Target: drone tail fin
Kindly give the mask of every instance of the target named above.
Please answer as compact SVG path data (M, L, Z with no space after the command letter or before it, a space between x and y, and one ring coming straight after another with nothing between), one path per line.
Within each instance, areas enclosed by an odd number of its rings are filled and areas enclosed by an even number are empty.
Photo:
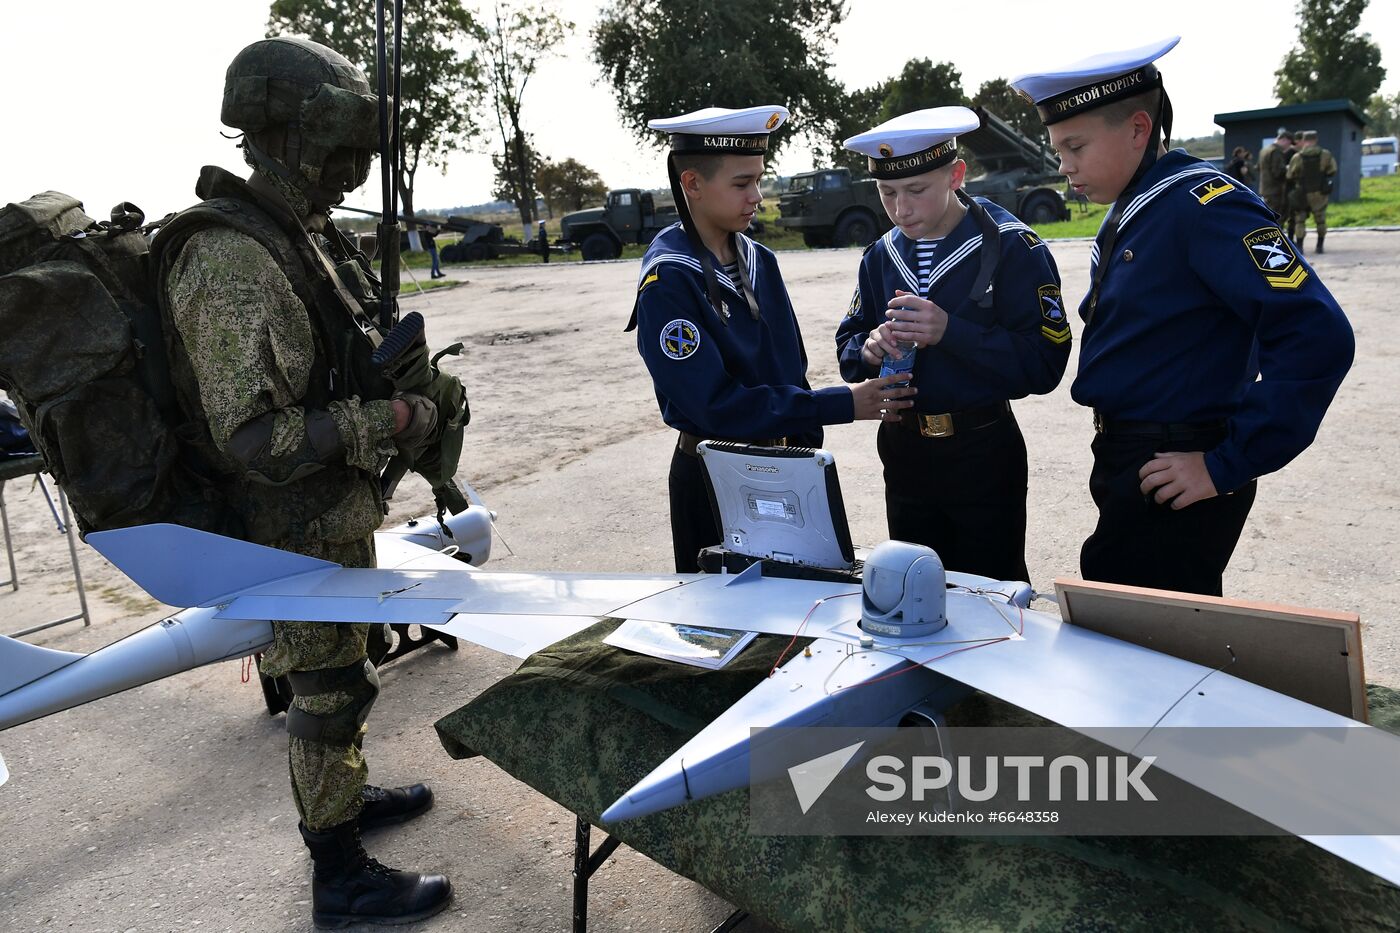
M0 696L45 676L82 658L83 654L52 649L30 644L10 637L0 636Z
M151 596L164 604L183 608L215 605L227 596L252 587L312 571L335 569L339 564L173 524L156 524L90 533L86 541Z

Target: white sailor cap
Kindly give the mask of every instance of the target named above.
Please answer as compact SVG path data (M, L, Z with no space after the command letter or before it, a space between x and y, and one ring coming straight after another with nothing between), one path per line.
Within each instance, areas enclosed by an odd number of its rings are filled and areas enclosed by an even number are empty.
M897 179L930 172L949 164L957 158L956 136L975 130L981 125L976 112L961 106L945 106L906 113L844 141L844 147L867 156L870 175L878 179Z
M711 107L674 117L650 120L649 128L670 134L673 152L753 155L766 153L769 134L780 127L789 117L789 112L784 106L771 105L736 109Z
M1180 36L1170 36L1135 48L1098 54L1064 66L1021 75L1011 81L1011 87L1036 106L1044 125L1050 125L1080 113L1142 93L1160 85L1160 77L1153 63L1177 45Z

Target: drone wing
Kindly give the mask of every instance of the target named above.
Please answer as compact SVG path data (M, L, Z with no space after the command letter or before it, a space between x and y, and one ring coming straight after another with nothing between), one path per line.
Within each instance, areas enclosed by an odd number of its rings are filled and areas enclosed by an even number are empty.
M396 623L425 625L485 647L522 658L571 635L645 597L685 584L693 576L481 571L409 545L380 555L383 562L404 558L397 568L347 569L337 564L176 525L157 524L89 534L88 542L158 601L178 607L216 607L216 618L233 620L260 619L338 623Z

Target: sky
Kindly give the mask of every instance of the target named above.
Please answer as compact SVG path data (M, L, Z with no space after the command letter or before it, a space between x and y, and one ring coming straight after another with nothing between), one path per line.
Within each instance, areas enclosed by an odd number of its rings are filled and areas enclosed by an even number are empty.
M54 0L6 5L5 52L0 58L1 204L53 188L81 198L91 215L101 218L120 200L134 201L152 218L191 205L199 166L214 163L244 174L242 159L218 118L224 71L236 52L265 33L268 4L265 0ZM1132 47L1163 35L1180 34L1183 42L1158 63L1174 103L1177 138L1214 133L1213 114L1273 106L1273 72L1296 39L1297 23L1284 0L1273 4L1279 15L1265 18L1259 5L1246 5L1238 16L1216 0L1173 0L1156 6L1089 0L1059 4L1014 0L951 3L944 0L855 0L835 35L833 75L848 88L868 87L898 73L911 57L953 61L969 94L984 81L1110 49ZM524 123L542 154L557 161L571 156L596 170L610 187L664 187L667 178L660 150L642 145L621 125L612 96L589 57L589 32L601 4L592 0L553 0L552 5L577 28L541 67L524 97ZM500 142L488 135L475 151L453 156L445 174L428 167L419 172L415 202L421 210L489 201L493 175L488 152ZM1400 1L1372 0L1361 25L1380 46L1388 73L1381 92L1400 93ZM810 150L795 140L781 153L775 169L783 175L815 168ZM377 208L377 168L368 189L347 196L346 204Z

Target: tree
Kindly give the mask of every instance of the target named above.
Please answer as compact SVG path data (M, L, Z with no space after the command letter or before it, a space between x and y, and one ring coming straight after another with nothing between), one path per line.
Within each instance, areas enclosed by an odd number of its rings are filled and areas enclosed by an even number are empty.
M846 167L856 176L866 175L868 166L867 157L845 148L842 142L877 125L869 116L880 112L891 84L888 80L879 84L851 92L847 95L839 117L833 122L830 134L824 146L817 146L814 154L823 157L826 164L836 167Z
M1400 135L1400 92L1388 97L1381 94L1374 94L1364 108L1370 119L1366 129L1367 136L1385 136Z
M815 140L828 135L841 113L843 95L839 84L830 76L832 32L844 15L844 0L752 0L716 3L712 0L611 0L591 32L593 58L613 92L624 124L643 142L659 143L659 136L645 127L648 120L717 105L737 108L773 104L786 105L794 116L788 130L774 134L769 145L770 155L778 152L795 131Z
M873 86L847 93L836 117L832 120L825 146L816 147L831 165L848 167L856 176L867 173L867 158L844 148L843 141L903 113L938 106L965 104L966 99L961 86L961 74L953 64L946 62L934 63L928 59L910 59L898 75Z
M571 157L560 162L544 161L537 170L536 177L539 189L552 214L557 212L579 210L592 203L601 202L607 192L607 186L596 172Z
M491 159L495 173L493 181L492 196L498 200L507 201L514 204L519 196L519 188L521 173L516 163L516 147L512 145L492 154ZM526 133L523 140L523 147L527 161L526 176L535 179L542 161L535 148L533 135Z
M536 210L534 170L536 159L528 153L528 143L522 124L523 96L540 62L574 28L573 23L563 19L547 7L535 8L516 4L515 0L499 0L494 4L487 30L485 48L492 97L502 144L502 157L496 164L507 171L513 188L511 199L517 205L526 240L532 236Z
M908 60L898 76L889 81L884 99L873 125L912 111L941 106L962 105L968 103L962 87L960 70L950 62L934 62L925 58Z
M984 82L972 99L972 106L986 108L1029 139L1038 141L1045 137L1045 129L1035 108L1016 92L1006 79L996 78Z
M1379 89L1387 70L1381 66L1381 51L1369 34L1356 34L1360 20L1369 0L1299 0L1297 11L1299 23L1299 42L1286 56L1276 73L1275 91L1281 105L1301 103L1313 100L1344 98L1357 102L1365 102Z
M459 44L481 37L481 28L459 0L417 0L404 6L401 87L401 129L404 157L395 181L402 203L402 214L411 219L414 209L414 186L417 170L425 164L444 169L448 156L465 147L481 132L474 116L483 94L480 63L474 53L460 51ZM350 0L272 0L267 35L297 34L333 48L361 67L375 87L375 4Z

